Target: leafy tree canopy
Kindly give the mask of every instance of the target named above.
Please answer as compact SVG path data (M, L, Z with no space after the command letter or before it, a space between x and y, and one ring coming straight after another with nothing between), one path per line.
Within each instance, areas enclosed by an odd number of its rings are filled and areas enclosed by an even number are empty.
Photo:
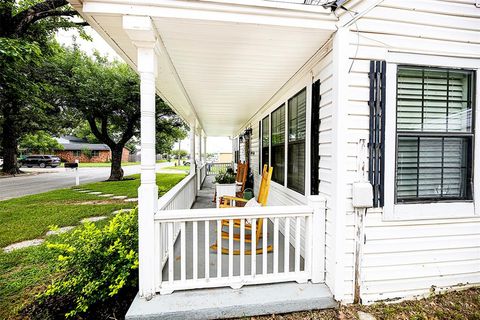
M123 174L121 167L121 151L131 140L133 145L137 144L140 131L140 83L138 75L127 65L116 61L111 62L97 53L91 58L76 48L63 50L63 56L59 62L63 71L63 82L66 83L64 95L67 105L77 112L79 118L84 117L95 139L108 145L112 151L112 168L109 180L122 180ZM162 152L171 148L176 140L186 135L184 125L180 118L172 111L170 107L157 97L156 105L157 149ZM92 141L94 139L87 131L83 123L77 131L82 136Z
M54 150L62 150L63 146L54 138L49 134L44 131L40 131L33 134L26 134L20 141L20 148L25 149L29 152L40 152L44 153L46 152L50 152Z
M86 23L72 19L78 13L72 9L66 0L0 0L0 123L1 129L0 144L4 160L3 171L9 173L17 173L16 157L19 140L25 135L33 133L39 130L52 131L61 124L60 115L68 115L62 109L62 102L57 91L58 87L58 74L52 59L59 47L52 37L57 30L75 27L80 29Z

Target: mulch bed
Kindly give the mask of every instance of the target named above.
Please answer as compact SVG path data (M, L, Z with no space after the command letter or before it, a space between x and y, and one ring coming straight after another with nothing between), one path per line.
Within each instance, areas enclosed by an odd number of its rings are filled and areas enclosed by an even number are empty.
M430 297L417 300L410 300L397 303L377 303L369 306L359 305L352 305L342 306L336 310L332 309L302 312L280 315L274 315L255 317L249 318L252 320L298 320L302 319L319 320L343 320L358 319L358 311L362 311L370 314L374 316L379 320L440 320L454 319L457 320L480 320L480 288L471 288L469 289L433 295Z

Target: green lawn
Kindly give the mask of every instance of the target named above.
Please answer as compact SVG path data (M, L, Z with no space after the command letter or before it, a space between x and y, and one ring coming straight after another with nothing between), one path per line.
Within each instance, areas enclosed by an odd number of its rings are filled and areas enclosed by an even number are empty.
M135 180L126 180L119 183L117 182L100 182L83 185L80 186L86 189L119 195L124 195L132 198L137 196L137 190L140 185L140 174L134 174L125 178L132 178ZM159 190L158 192L160 196L164 194L185 177L185 174L179 174L157 173L157 183Z
M61 189L4 201L0 201L0 248L19 241L37 238L47 232L52 225L63 226L78 224L81 219L86 217L104 215L118 209L131 207L136 204L119 200L114 200L77 192L71 189ZM131 197L137 197L137 192L140 182L139 175L128 176L135 179L116 182L100 182L82 185L81 188ZM159 195L162 195L186 176L182 174L157 174L157 183L159 187Z
M80 164L79 162L79 167L110 167L111 165L111 163L110 162L106 162L92 163L81 162ZM123 166L139 165L141 163L139 162L123 162L122 165Z
M50 229L49 226L56 225L61 226L74 225L78 224L81 219L86 217L103 215L121 208L132 207L133 204L120 201L102 199L97 196L79 193L70 189L63 189L4 201L0 201L0 247L24 240L33 239L43 235ZM100 202L94 205L94 201Z
M41 289L45 287L51 280L51 276L54 271L53 265L55 256L45 245L37 246L14 251L7 254L0 250L0 319L21 319L18 313L26 301L32 301L36 294L40 293Z
M0 248L15 242L41 237L54 225L60 226L77 225L82 218L93 216L106 215L117 209L134 207L135 203L130 203L119 200L113 200L78 192L71 189L63 189L4 201L0 201ZM5 253L0 249L0 319L24 319L18 313L22 306L29 302L49 284L55 275L53 268L53 263L56 256L43 245L13 251L9 253ZM132 197L136 197L138 187L140 182L139 175L134 175L135 180L129 180L117 182L102 182L82 185L83 188ZM159 195L163 194L186 176L183 174L157 174L157 183L159 187ZM48 240L53 241L59 236L50 236ZM95 223L101 225L105 224L106 220Z
M179 170L189 172L190 170L190 166L185 166L181 165L183 166L172 166L163 168L163 169L172 170Z

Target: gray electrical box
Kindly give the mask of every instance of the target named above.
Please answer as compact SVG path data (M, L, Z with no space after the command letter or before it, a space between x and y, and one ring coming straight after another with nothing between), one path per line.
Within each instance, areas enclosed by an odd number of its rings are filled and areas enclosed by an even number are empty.
M372 185L368 182L356 182L354 183L353 184L353 207L358 208L369 208L373 207L373 189Z

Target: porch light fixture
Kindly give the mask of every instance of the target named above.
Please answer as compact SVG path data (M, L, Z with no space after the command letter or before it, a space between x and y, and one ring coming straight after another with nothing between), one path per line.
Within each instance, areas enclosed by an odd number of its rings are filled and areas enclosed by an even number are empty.
M347 9L342 6L349 0L336 0L332 1L318 0L305 0L304 3L304 4L309 5L320 5L324 8L326 9L330 8L332 12L336 10L338 8L342 8L346 10Z
M251 136L252 132L252 128L249 128L245 130L243 134L243 136Z

